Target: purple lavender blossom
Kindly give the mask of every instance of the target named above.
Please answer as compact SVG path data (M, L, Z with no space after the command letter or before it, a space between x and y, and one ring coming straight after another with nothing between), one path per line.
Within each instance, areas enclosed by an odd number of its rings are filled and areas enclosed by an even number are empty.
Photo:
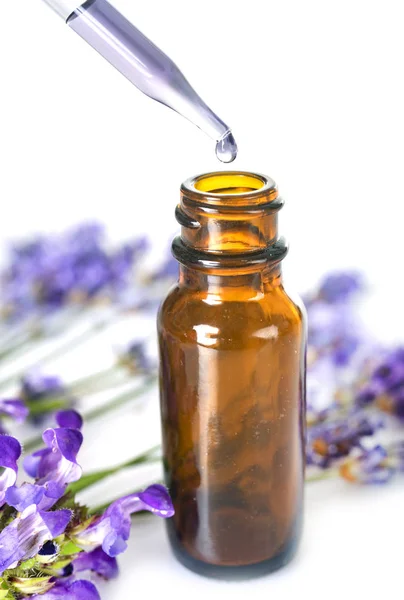
M105 229L103 225L96 221L79 224L66 232L65 235L66 239L66 243L72 247L80 248L81 252L86 252L90 251L101 244L105 235Z
M124 364L128 367L135 372L141 371L143 372L147 372L153 369L153 365L151 359L147 355L145 347L145 342L137 341L130 344L121 358Z
M321 301L317 301L307 306L309 327L308 328L309 349L311 353L315 355L316 359L323 358L328 358L335 367L343 367L347 365L360 346L365 342L366 338L358 317L352 310L350 306L339 306L337 310L334 305Z
M3 427L1 417L5 416L13 419L17 422L21 422L25 420L29 413L28 409L22 401L17 399L5 399L0 401L0 434L7 433Z
M129 539L131 522L130 515L138 511L146 510L166 519L174 515L173 505L166 488L160 485L152 485L142 493L130 495L112 503L102 516L92 519L90 523L85 526L80 526L70 533L71 539L86 552L101 546L103 550L109 557L115 557L125 551L127 547L127 540Z
M144 253L145 253L148 248L148 241L146 237L143 237L131 243L124 244L111 258L110 266L112 279L116 284L117 287L121 288L128 284L132 269L136 259Z
M346 302L359 292L363 290L363 279L360 273L356 272L342 272L338 273L332 273L326 276L321 283L318 295L321 299L330 304L342 303Z
M117 577L119 571L118 566L117 559L106 554L100 546L91 552L81 552L74 561L73 565L74 573L77 573L85 571L90 571L106 580L109 580Z
M348 456L353 449L360 446L363 437L371 436L384 425L381 419L367 415L362 412L357 412L342 418L336 419L332 421L325 421L308 429L307 450L307 464L317 466L321 468L327 468L335 461L343 457Z
M32 241L14 246L11 250L9 267L2 273L2 303L12 317L20 318L32 314L45 313L58 309L72 300L84 302L100 295L108 297L115 295L128 284L133 265L146 248L145 238L125 244L113 252L107 247L103 227L96 223L89 223L74 228L62 234L51 236L41 236Z
M376 380L370 379L371 380L361 387L361 389L356 393L355 400L355 404L360 408L368 406L372 404L378 397L382 396L384 392L384 388L382 384Z
M24 376L21 382L21 392L24 399L28 402L36 401L53 396L65 394L65 387L62 381L59 377L51 375L46 375L41 373L37 370L34 370Z
M390 466L387 451L379 445L371 449L362 449L360 454L345 461L340 467L340 475L349 482L364 484L383 484L389 481L395 475L395 470Z
M379 408L396 416L402 421L404 418L404 348L398 348L386 354L382 360L373 371L367 383L363 385L357 393L355 399L356 406L366 406L372 404L376 404Z
M29 412L27 408L21 400L15 399L4 400L0 400L0 416L8 416L12 418L17 422L21 422L25 420Z
M147 510L161 517L167 518L173 516L174 510L166 488L160 485L151 486L143 492L125 497L113 503L102 516L88 518L88 509L75 504L70 495L63 497L67 485L80 477L81 469L77 463L77 455L82 442L82 417L72 410L57 413L56 418L59 428L45 430L43 437L46 447L36 453L26 461L27 470L36 479L34 484L26 482L16 487L17 464L22 448L16 439L5 435L0 436L0 465L3 469L0 478L0 496L2 504L7 503L7 510L2 512L3 521L0 533L0 576L5 593L22 599L35 598L39 600L100 600L99 594L92 582L76 579L79 573L93 574L106 580L118 576L117 555L125 550L130 533L131 515L135 512ZM60 498L62 510L50 510ZM74 506L74 511L62 507L66 506ZM80 545L72 546L72 541Z
M402 356L400 351L395 351L388 354L383 361L377 368L373 374L372 379L380 383L383 387L386 393L393 393L400 390L404 387L404 360L402 360Z
M24 482L20 487L12 486L8 488L5 496L5 500L8 505L14 507L18 512L22 512L30 506L33 505L38 506L42 500L45 492L44 487L26 482Z
M361 339L359 335L352 334L351 336L348 332L345 336L341 336L336 342L333 351L333 357L335 365L342 367L348 365L350 360L355 353L358 349L361 343Z
M404 387L399 393L395 394L393 398L392 399L391 405L390 412L395 416L402 422L404 422Z
M73 410L64 410L62 411L58 411L55 416L56 421L60 428L65 428L81 430L83 423L83 419L77 411Z
M0 435L0 466L3 470L0 474L0 508L2 507L5 501L5 497L8 489L16 483L18 467L17 463L22 451L20 443L14 437L7 435Z
M71 518L72 514L70 510L62 510L51 512L39 511L36 505L32 505L27 508L5 528L0 534L0 577L6 569L15 568L20 561L29 559L36 555L45 542L54 538L62 534L65 530Z
M84 580L79 580L77 581L58 581L52 589L43 594L30 596L30 600L100 600L100 596L95 586L91 582Z
M44 487L45 491L44 496L40 504L40 509L45 510L51 508L64 493L68 484L80 479L82 472L81 468L77 463L77 455L83 441L83 437L80 431L76 429L60 427L53 429L51 428L46 430L42 436L47 448L38 451L24 460L24 467L28 474L36 479L36 484ZM65 413L61 420L65 419Z

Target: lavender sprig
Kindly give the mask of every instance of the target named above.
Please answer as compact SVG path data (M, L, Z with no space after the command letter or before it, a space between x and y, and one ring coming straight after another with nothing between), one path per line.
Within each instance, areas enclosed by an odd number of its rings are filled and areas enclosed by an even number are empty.
M386 353L376 366L370 376L367 382L363 384L357 393L355 399L356 406L375 406L381 410L396 416L399 420L404 421L404 348L400 347Z
M69 485L80 480L82 473L77 461L77 455L83 440L81 432L82 417L73 410L56 414L58 427L46 430L43 435L45 447L24 460L25 469L34 479L34 483L26 482L17 487L17 462L21 455L21 446L16 438L6 435L0 436L0 459L3 470L0 480L0 598L30 598L50 600L66 597L76 600L99 600L99 594L94 584L86 579L78 579L77 575L95 574L104 579L116 577L118 570L116 557L125 550L130 532L131 514L145 510L164 518L170 518L174 512L167 490L161 485L152 485L142 492L131 494L115 501L101 514L91 516L88 508L77 504L71 488L67 493Z
M31 315L51 313L71 303L87 304L103 298L112 299L127 286L135 260L146 250L147 243L144 238L125 244L116 249L110 249L106 240L104 228L98 223L85 223L62 234L51 236L39 236L31 241L11 247L9 265L2 274L2 297L3 313L10 321Z
M306 460L308 465L313 465L325 469L341 458L350 455L354 448L361 447L364 438L369 437L374 435L378 429L382 428L384 424L383 420L378 416L365 414L365 411L356 411L345 416L332 420L327 420L308 429L307 452Z
M345 458L336 465L320 473L309 473L305 479L309 482L332 478L339 477L352 484L367 485L379 485L387 483L394 477L404 472L404 439L402 441L391 443L384 446L378 444L369 448L359 447L348 457Z
M317 480L338 474L341 467L345 473L351 472L346 465L354 464L364 468L370 459L381 455L380 445L376 444L377 452L366 454L367 442L377 437L381 428L387 434L391 423L382 416L386 412L401 418L404 401L404 351L399 348L389 352L381 351L380 346L371 336L361 323L357 308L358 301L364 290L364 282L358 273L336 273L325 277L319 288L305 299L309 318L308 418L307 450L308 480ZM380 477L369 478L367 482L388 481L387 471L383 468Z
M47 415L63 409L74 408L77 398L87 394L94 394L112 390L132 382L136 376L141 376L146 378L140 390L128 390L114 397L104 405L89 412L85 413L86 419L91 420L118 408L135 398L141 393L146 391L151 383L155 382L157 375L157 361L148 354L146 347L146 340L138 340L129 344L118 352L115 364L108 368L94 373L66 385L59 376L42 372L38 369L29 371L22 376L16 399L6 399L0 400L0 432L5 432L6 428L2 424L2 417L11 417L17 421L21 421L28 417L34 424L42 424ZM27 449L31 450L42 441L37 437L26 442Z

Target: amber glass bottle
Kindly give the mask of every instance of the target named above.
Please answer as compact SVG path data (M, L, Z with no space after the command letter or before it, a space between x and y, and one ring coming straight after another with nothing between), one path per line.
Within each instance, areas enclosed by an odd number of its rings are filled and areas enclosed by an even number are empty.
M283 203L272 180L262 175L240 172L219 172L196 177L183 184L176 216L182 227L182 235L174 240L173 252L180 264L180 277L161 307L158 322L161 366L160 371L161 403L165 473L176 511L175 517L167 522L171 545L179 560L194 571L217 577L262 574L279 568L292 557L300 535L304 473L305 369L306 326L303 308L288 296L283 287L280 264L287 251L284 240L278 238L277 214Z

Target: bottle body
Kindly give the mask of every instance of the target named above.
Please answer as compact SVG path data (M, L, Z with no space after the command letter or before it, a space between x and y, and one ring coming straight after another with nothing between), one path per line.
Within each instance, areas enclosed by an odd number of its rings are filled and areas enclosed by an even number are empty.
M203 251L194 243L194 257L185 256L189 246L182 244L180 279L161 307L158 324L161 365L160 376L164 458L166 477L177 514L168 524L170 541L177 556L185 565L201 573L226 577L229 572L269 572L287 562L294 552L300 533L304 474L305 347L306 341L304 311L286 293L283 287L278 256L266 250L277 243L276 231L265 246L265 236L272 230L264 219L270 203L264 202L259 209L263 249L245 247L246 239L257 235L257 227L245 226L242 211L226 213L219 227L212 226L212 217L203 235L204 225L200 223L198 240L205 238ZM254 259L266 253L267 259L254 266ZM203 255L204 264L190 264L195 260ZM183 219L183 231L190 228Z

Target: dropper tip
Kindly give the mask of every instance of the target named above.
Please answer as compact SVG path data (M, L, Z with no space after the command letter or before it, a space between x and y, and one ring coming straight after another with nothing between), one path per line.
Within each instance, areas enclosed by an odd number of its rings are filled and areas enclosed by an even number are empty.
M238 150L237 144L235 139L230 129L216 144L216 155L219 160L224 163L229 163L234 161L237 156Z

